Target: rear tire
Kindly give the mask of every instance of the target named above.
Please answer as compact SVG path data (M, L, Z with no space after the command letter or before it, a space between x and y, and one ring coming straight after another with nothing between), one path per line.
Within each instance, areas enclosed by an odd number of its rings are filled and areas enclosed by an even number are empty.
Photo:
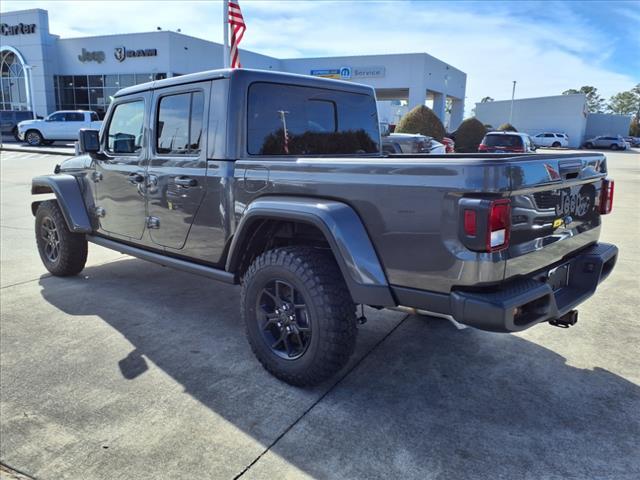
M557 141L553 143L552 146L553 147L557 148L561 146L560 142L557 142Z
M587 142L585 145L585 146L587 149L591 149L593 148L593 144L591 142Z
M618 144L612 144L610 147L611 150L618 150L619 148Z
M36 213L35 228L36 238L39 254L44 265L50 273L56 276L71 276L80 273L84 268L87 257L87 241L85 235L71 232L68 228L57 201L45 201L39 205Z
M35 130L30 130L26 132L25 137L25 141L31 146L38 146L42 145L44 139L39 131Z
M278 378L292 385L299 386L316 385L333 376L347 363L355 348L357 330L356 326L355 307L339 268L330 252L308 247L286 247L267 251L255 259L245 274L242 282L241 311L250 345L254 353L265 369Z

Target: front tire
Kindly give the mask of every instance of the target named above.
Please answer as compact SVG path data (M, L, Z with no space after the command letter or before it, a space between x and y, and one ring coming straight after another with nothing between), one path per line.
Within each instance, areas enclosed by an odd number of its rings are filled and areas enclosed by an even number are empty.
M25 141L31 146L38 146L42 145L44 139L39 131L35 130L30 130L26 132L25 137Z
M611 150L618 150L619 148L618 144L612 144L610 147Z
M561 146L560 142L557 142L557 141L553 143L552 146L552 147L557 148Z
M50 273L56 276L71 276L80 273L86 264L87 254L87 241L85 235L71 232L68 228L57 201L45 201L39 205L36 213L35 230L38 249L42 262Z
M355 313L355 307L339 268L330 252L308 247L286 247L267 251L255 259L244 276L242 284L241 310L249 342L254 353L265 369L279 379L296 386L309 386L318 384L334 375L345 365L354 351L357 331Z

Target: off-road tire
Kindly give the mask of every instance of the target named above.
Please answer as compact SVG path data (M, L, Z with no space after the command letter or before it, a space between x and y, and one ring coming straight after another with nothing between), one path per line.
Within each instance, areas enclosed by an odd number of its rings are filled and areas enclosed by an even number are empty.
M241 303L241 314L245 323L247 338L254 353L265 369L279 379L296 386L309 386L318 384L328 379L344 367L354 351L357 333L355 307L336 261L330 252L310 247L285 247L267 251L256 258L246 272L242 280ZM261 329L258 311L258 303L262 291L271 282L276 280L288 282L301 294L307 307L307 318L311 327L311 337L307 348L301 356L292 360L277 355L265 339Z
M69 276L76 275L82 271L86 262L88 249L85 235L71 232L68 227L57 201L45 201L39 205L36 213L35 226L36 241L41 260L48 271L55 276ZM57 240L57 254L53 259L51 244L47 241L45 231L51 232L51 223L55 229L54 236Z
M25 142L31 146L39 146L43 144L44 137L42 135L38 130L32 129L33 130L28 130L25 134Z

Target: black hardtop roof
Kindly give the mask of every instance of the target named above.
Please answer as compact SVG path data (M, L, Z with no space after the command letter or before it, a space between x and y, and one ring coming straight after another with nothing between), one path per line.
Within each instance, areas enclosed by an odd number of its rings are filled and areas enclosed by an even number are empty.
M348 92L369 94L373 93L373 88L366 85L344 81L276 71L249 69L221 69L205 71L149 82L121 89L114 96L120 97L133 94L168 87L215 79L228 78L232 80L237 80L248 85L254 82L266 82L292 84L311 87L334 89Z

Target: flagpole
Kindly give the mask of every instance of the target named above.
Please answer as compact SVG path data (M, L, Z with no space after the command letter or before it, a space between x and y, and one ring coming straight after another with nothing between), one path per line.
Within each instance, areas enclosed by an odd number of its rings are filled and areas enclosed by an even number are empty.
M223 64L224 68L229 68L230 64L229 43L229 9L228 0L223 0L223 26L224 36L223 59Z

